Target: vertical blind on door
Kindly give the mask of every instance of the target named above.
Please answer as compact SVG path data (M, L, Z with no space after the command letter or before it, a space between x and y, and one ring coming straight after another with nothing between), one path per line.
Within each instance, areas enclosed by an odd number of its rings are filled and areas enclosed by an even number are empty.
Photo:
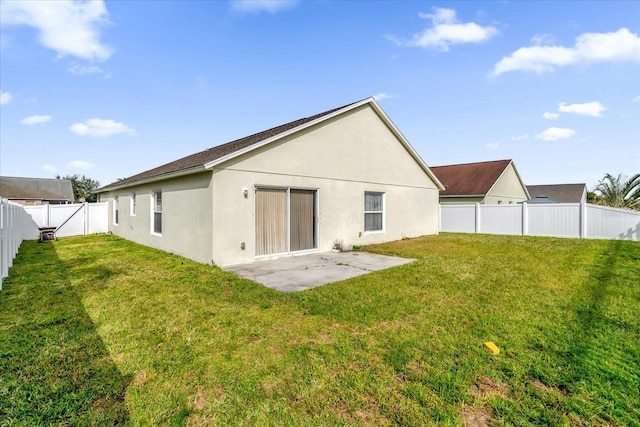
M299 190L291 189L290 192L290 251L297 251L315 248L315 227L314 218L315 208L314 204L315 196L315 191L309 190Z
M276 189L260 188L255 192L256 213L255 217L256 223L256 255L261 255L281 253L287 251L286 243L287 231L287 193L286 189Z

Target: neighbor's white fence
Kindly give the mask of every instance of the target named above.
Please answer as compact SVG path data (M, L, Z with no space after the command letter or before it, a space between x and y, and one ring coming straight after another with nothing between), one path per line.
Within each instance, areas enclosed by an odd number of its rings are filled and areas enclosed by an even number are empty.
M38 227L57 227L56 237L64 237L108 232L108 204L105 202L102 203L93 203L54 205L26 206L25 209L31 216L38 225Z
M640 212L588 204L572 203L548 204L531 204L524 203L512 205L489 205L477 204L455 205L440 205L440 231L445 232L479 233L494 234L541 236L580 238L619 239L640 241Z
M2 282L4 278L8 276L9 269L12 265L15 257L23 240L37 239L39 234L38 226L22 206L14 203L0 197L0 291L2 288Z

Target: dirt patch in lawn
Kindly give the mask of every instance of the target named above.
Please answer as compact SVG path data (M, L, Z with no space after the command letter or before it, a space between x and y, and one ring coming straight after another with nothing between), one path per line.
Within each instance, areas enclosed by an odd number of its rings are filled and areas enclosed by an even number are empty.
M477 384L472 385L469 390L471 395L477 398L494 397L498 397L506 399L510 398L509 389L509 385L503 382L497 381L485 376L479 376L477 379Z
M466 406L460 411L460 416L462 420L465 427L489 427L491 418L489 411L485 408L477 408Z

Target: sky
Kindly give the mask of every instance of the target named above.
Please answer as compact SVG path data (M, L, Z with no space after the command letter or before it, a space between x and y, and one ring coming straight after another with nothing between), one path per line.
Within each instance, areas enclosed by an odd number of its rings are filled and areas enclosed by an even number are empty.
M374 98L422 158L430 166L505 159L513 159L525 184L586 183L590 191L606 173L629 176L640 172L640 1L326 1L322 0L294 1L56 1L0 1L0 175L43 178L79 174L98 180L103 185L220 144L369 97Z

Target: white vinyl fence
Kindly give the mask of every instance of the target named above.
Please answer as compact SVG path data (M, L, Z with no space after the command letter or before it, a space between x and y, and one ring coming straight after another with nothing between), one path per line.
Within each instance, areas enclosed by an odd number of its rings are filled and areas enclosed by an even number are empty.
M545 236L579 238L618 239L640 241L640 212L588 204L572 203L548 204L531 204L524 203L511 205L489 205L477 204L455 205L440 205L440 231L445 232L477 233L515 235Z
M12 265L15 257L23 240L37 239L39 234L38 227L31 217L22 206L14 203L0 197L0 291L2 288L2 282L4 278L8 276L9 269Z
M64 237L108 232L108 204L104 202L102 203L93 203L53 205L25 206L25 210L28 212L39 227L57 227L56 237Z

